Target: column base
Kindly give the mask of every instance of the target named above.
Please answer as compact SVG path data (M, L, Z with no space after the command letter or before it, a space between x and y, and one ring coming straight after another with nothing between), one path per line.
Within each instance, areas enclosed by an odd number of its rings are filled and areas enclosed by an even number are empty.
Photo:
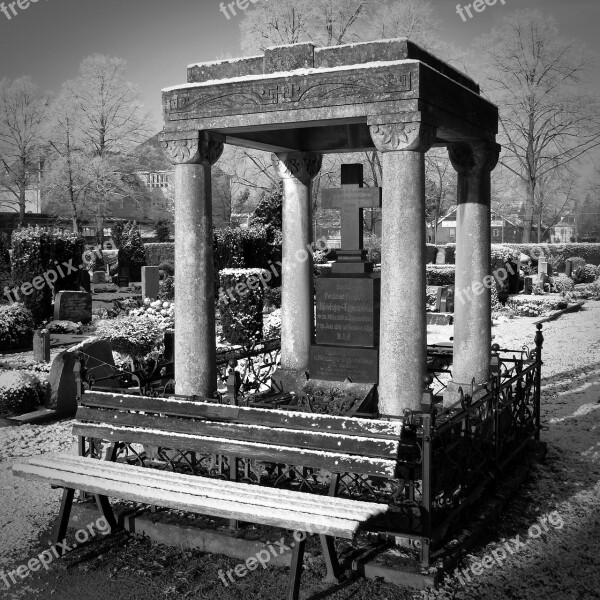
M459 389L462 388L464 395L471 395L472 383L463 383L450 381L447 386L442 395L443 397L443 406L446 407L450 406L460 400L460 396ZM477 384L473 386L473 400L478 400L487 394L487 383L483 383L481 384Z

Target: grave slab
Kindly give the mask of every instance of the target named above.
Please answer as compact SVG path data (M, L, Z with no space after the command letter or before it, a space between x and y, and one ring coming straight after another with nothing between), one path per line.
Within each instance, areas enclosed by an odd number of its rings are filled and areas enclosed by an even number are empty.
M54 320L80 322L84 324L90 323L92 319L92 295L86 292L72 291L61 291L56 294L54 308Z

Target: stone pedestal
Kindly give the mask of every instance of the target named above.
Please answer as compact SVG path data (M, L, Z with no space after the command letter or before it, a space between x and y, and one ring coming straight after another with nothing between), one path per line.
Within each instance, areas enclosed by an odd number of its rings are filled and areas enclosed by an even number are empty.
M182 276L176 278L175 341L175 354L178 358L175 368L176 394L195 395L212 398L217 388L214 267L213 262L212 198L211 167L219 158L224 144L205 133L196 131L172 135L162 143L168 156L175 165L175 261Z
M458 175L458 191L456 253L456 292L454 338L453 380L454 388L460 386L469 391L474 378L476 387L483 385L489 380L489 369L491 354L491 287L496 284L491 274L490 246L491 242L490 215L491 188L490 175L498 160L499 146L493 142L453 143L449 148L450 159Z
M273 156L273 163L283 182L284 195L283 199L282 256L281 347L281 365L283 369L294 370L300 373L308 369L310 348L313 339L314 315L313 261L311 252L312 232L312 199L311 186L312 180L320 170L322 158L320 154L312 153L282 153Z

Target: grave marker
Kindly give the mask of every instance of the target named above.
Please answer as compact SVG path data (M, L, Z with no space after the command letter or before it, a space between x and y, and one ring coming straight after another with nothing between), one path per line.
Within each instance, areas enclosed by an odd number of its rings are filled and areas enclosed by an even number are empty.
M149 298L155 301L158 297L160 286L160 274L158 266L147 266L141 268L142 288L142 298Z
M78 291L61 291L56 294L54 308L53 320L64 320L76 322L80 322L84 324L91 322L92 318L92 296L90 293Z

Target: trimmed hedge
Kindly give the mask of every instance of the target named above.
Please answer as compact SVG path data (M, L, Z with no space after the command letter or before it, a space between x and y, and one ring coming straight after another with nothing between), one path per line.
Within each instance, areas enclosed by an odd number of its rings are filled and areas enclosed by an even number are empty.
M0 415L6 415L22 413L32 411L43 401L46 389L46 382L41 380L38 376L20 371L11 371L0 371Z
M559 275L552 277L551 280L553 291L560 293L561 292L568 292L573 291L575 285L573 279L563 274L559 274Z
M144 246L146 257L146 264L149 266L158 266L163 263L174 264L175 260L174 243L170 242L164 243L150 243L144 244Z
M53 285L54 291L71 290L80 290L79 266L82 264L85 245L84 239L70 232L53 232L36 227L17 230L12 234L12 244L13 252L11 262L13 279L16 289L27 283L26 291L31 287L30 293L25 294L23 290L19 290L19 298L32 313L35 322L39 323L52 315L52 289L42 277L46 274L50 279L53 272L57 278ZM63 262L72 265L76 270L69 273ZM31 286L37 280L39 289Z
M218 302L218 306L221 318L222 334L224 339L231 344L247 346L262 339L263 323L263 307L264 293L261 281L268 272L262 269L223 269L220 274L220 281L221 285Z
M596 280L597 276L597 269L595 265L590 264L586 264L577 268L573 276L573 279L576 284L583 283L592 283Z
M0 350L7 350L27 348L32 345L34 329L34 323L32 313L22 304L15 303L8 306L0 306Z
M437 286L454 285L455 281L455 265L426 265L426 286Z
M504 244L531 256L536 260L543 253L554 270L564 270L565 261L569 258L578 257L584 258L587 264L600 265L600 243L573 243L571 244Z
M98 338L110 341L113 350L129 356L135 359L142 359L159 348L164 336L164 330L161 326L162 319L144 315L145 316L121 316L113 319L101 320L97 322L95 334Z

